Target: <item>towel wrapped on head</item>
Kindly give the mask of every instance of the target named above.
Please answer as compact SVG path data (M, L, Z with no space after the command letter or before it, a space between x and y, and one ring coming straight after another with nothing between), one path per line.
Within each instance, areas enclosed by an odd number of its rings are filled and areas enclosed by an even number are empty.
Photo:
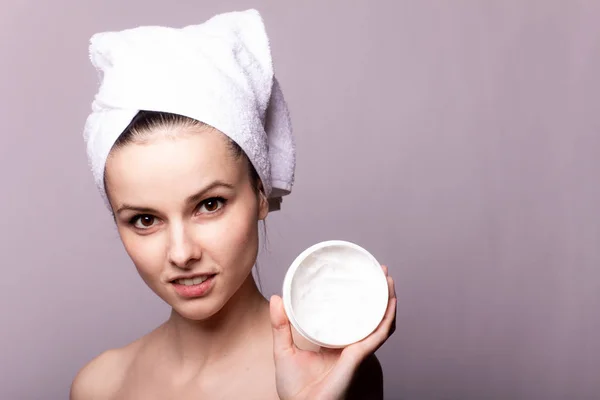
M177 114L197 120L218 129L241 147L258 173L272 210L279 209L282 196L290 193L294 182L295 160L295 146L288 109L279 84L274 74L269 42L261 16L255 9L218 15L199 25L188 26L180 29L155 26L147 26L116 32L95 33L90 42L90 60L99 72L101 83L92 105L92 112L87 119L84 131L88 157L95 181L106 204L110 208L104 185L104 174L107 157L116 141L138 112L143 110Z

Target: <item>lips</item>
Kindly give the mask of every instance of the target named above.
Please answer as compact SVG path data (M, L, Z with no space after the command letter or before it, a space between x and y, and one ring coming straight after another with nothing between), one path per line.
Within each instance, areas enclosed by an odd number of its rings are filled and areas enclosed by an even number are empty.
M195 273L197 274L192 274L180 276L174 278L169 280L168 282L173 284L177 284L190 286L199 284L212 277L217 274L213 273Z
M210 291L214 283L216 274L209 275L200 275L187 277L177 278L171 281L171 283L176 292L181 296L185 298L196 298L206 296Z
M210 276L206 275L204 276L199 276L192 278L183 278L177 279L171 282L178 284L188 286L196 285L200 284L208 279Z

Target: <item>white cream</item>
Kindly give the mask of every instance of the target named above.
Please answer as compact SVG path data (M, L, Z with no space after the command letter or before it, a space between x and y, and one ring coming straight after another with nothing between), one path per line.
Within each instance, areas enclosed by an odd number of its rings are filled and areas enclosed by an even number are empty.
M361 340L370 334L380 323L387 305L387 282L379 264L367 251L351 243L339 241L333 241L326 245L316 245L299 256L291 277L285 277L288 284L288 290L284 287L284 296L288 294L287 304L288 314L293 313L290 319L300 333L313 342L330 347L341 347Z

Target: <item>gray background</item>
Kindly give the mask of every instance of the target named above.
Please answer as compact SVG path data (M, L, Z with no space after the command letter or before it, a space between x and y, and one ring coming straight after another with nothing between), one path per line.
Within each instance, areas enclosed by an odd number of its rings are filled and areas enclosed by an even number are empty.
M128 260L87 168L81 131L96 89L96 75L87 58L88 38L95 32L149 24L182 25L200 23L216 13L255 7L263 14L271 40L276 69L292 112L298 144L297 185L282 210L268 218L268 249L259 256L265 295L279 291L285 270L299 251L323 239L348 239L363 245L389 266L398 283L398 333L378 352L385 370L387 399L600 399L600 312L600 216L600 184L596 175L600 164L600 2L596 1L247 1L30 1L3 1L0 13L0 188L2 276L0 283L0 399L65 399L74 374L83 364L106 348L124 345L165 320L169 310L147 289Z

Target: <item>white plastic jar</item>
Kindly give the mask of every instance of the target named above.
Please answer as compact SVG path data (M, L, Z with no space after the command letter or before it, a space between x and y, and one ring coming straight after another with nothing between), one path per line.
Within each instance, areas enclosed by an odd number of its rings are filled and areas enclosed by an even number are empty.
M286 273L283 286L283 300L286 313L293 327L304 337L311 342L322 347L341 348L364 339L374 331L383 319L389 299L387 280L379 262L365 249L351 242L336 240L315 244L300 254L294 261Z

